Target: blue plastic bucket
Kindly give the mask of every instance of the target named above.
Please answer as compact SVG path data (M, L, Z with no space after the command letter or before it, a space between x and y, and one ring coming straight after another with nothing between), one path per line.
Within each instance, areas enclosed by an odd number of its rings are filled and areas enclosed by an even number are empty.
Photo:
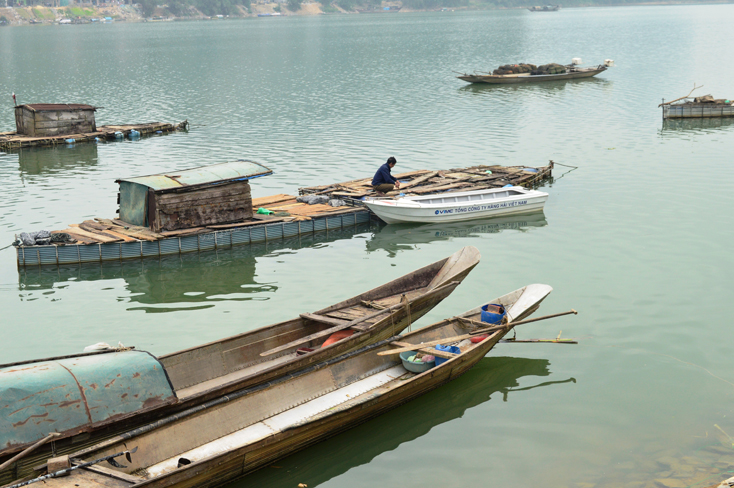
M437 350L451 353L460 354L460 349L456 346L450 346L436 345L435 348ZM438 366L443 363L449 359L441 358L437 356L435 358L435 365Z
M481 321L486 323L493 324L498 324L502 321L506 314L506 310L504 306L500 304L488 304L481 307ZM494 310L487 310L490 305L493 309L498 306L501 310L501 313L498 313Z

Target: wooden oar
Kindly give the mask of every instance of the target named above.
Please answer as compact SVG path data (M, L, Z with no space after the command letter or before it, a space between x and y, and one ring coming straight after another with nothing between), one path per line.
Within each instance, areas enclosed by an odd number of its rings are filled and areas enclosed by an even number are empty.
M321 337L327 336L344 329L352 327L360 323L390 311L403 307L408 307L410 302L406 303L401 302L352 321L306 336L275 348L264 352L260 354L261 357L272 355L292 348L299 345L304 344ZM425 294L436 292L448 286L455 286L460 283L457 281L451 281L433 289Z
M578 312L573 309L571 311L549 315L533 319L486 328L476 330L466 334L417 344L412 347L402 347L386 351L378 352L377 355L381 356L397 354L402 352L415 350L417 348L422 348L435 346L441 344L456 342L473 337L479 334L497 331L511 328L516 326L547 319L570 314L577 314ZM458 320L476 324L486 325L486 323L460 317L456 317Z
M562 339L561 336L562 331L560 331L558 335L555 339L531 339L519 340L514 338L508 339L504 339L499 342L503 343L548 343L571 344L578 344L578 341L571 339Z
M47 436L21 452L12 458L8 460L0 465L0 471L4 469L8 466L21 459L34 450L40 446L44 444L53 438L61 436L61 433L52 432Z
M570 339L527 339L523 340L513 339L504 339L498 342L503 343L547 343L570 344L578 344L578 341Z

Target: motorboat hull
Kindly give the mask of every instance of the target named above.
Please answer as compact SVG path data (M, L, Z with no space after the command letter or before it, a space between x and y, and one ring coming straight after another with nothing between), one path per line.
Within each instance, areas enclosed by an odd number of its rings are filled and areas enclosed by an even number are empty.
M421 197L385 200L373 199L364 201L365 205L381 219L387 223L421 223L456 222L534 212L542 210L548 197L547 193L513 186L510 190L505 188L452 193L439 196L435 195L431 198ZM477 196L486 197L479 199L473 199Z

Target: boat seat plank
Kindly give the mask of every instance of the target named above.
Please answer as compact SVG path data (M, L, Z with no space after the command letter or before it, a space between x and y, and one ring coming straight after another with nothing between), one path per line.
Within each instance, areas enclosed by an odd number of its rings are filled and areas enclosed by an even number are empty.
M301 318L334 326L343 325L349 322L348 320L339 319L317 314L309 313L303 313L299 315Z
M430 347L423 347L419 344L413 344L399 341L395 341L390 344L393 345L408 348L428 354L438 357L446 359L451 359L459 355L454 353L444 351L440 351Z
M380 372L321 396L227 435L158 463L147 468L148 476L152 478L177 469L178 459L183 456L193 462L219 454L232 451L248 444L265 438L271 435L288 429L305 422L310 418L347 402L358 396L392 382L408 373L401 364Z
M259 362L230 373L197 383L175 391L180 401L185 401L190 397L207 391L239 380L256 374L261 371L289 361L297 357L296 353L289 354L275 357L271 359Z
M323 315L337 319L343 319L350 320L359 319L378 309L368 308L361 305L342 309L329 312Z

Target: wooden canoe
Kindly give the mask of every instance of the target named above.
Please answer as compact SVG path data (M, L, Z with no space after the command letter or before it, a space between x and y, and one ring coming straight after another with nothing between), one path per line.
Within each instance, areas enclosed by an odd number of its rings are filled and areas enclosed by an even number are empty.
M108 487L206 487L217 486L255 470L318 441L341 432L425 393L461 375L482 359L497 342L512 329L512 324L534 312L553 288L546 285L529 285L489 302L503 304L507 310L509 322L500 330L496 330L477 343L465 341L459 344L461 352L453 355L445 362L419 374L407 371L398 355L379 355L405 343L414 344L418 351L423 343L446 339L446 345L452 344L453 338L475 331L463 318L479 320L479 308L401 336L396 336L313 366L300 372L263 385L238 392L115 437L71 455L73 465L77 466L115 455L124 466L113 468L99 463L71 471L69 476L45 479L46 486L53 488L70 488L78 486L94 486L98 482ZM135 450L131 458L119 457L122 452Z
M0 463L8 460L16 453L52 432L63 434L53 442L56 454L64 454L99 441L166 415L199 405L213 398L266 382L398 334L447 297L479 262L480 254L476 248L469 246L444 259L414 271L371 290L326 308L292 319L192 348L155 358L164 372L166 384L140 384L141 391L116 390L114 386L97 389L96 385L108 383L99 366L90 365L85 371L92 371L96 378L86 379L76 374L80 387L74 381L61 387L57 378L48 378L45 384L35 377L31 389L38 392L51 389L60 400L39 397L37 402L22 395L24 403L17 408L12 405L0 406ZM47 366L72 368L63 362L79 363L115 356L131 357L141 351L110 352L102 355L79 355L0 366L0 391L22 385L27 379L20 372L30 365L43 372ZM37 449L17 465L13 465L0 472L0 483L4 484L30 473L31 469L49 458L52 447L48 444ZM86 392L75 407L92 407L92 413L105 408L109 416L80 421L58 405L68 404L66 393L79 395L79 387ZM142 402L138 410L119 411L119 404L137 394L148 393L155 388L161 392L161 397L174 399L152 406ZM39 425L19 417L18 409L37 418L48 418L57 421L44 424L45 431L27 431ZM335 329L349 330L353 334L325 347L321 347ZM94 394L97 403L87 406L87 399ZM301 347L314 350L305 354L298 354ZM12 379L4 381L4 373L17 375ZM132 369L128 377L136 377Z

